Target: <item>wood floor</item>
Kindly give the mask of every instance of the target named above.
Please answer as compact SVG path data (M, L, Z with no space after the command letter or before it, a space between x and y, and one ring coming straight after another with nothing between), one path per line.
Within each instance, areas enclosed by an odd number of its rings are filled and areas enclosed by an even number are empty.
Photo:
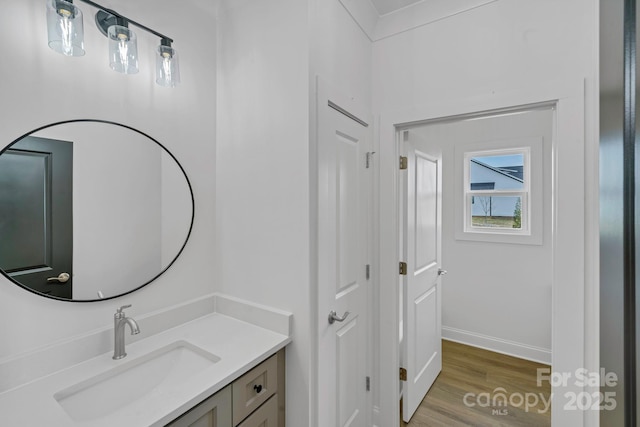
M550 406L546 411L543 399L550 404L550 384L544 381L539 387L537 383L537 369L549 366L448 341L443 340L443 370L408 424L401 421L400 425L408 427L501 426L514 426L539 427L550 426Z

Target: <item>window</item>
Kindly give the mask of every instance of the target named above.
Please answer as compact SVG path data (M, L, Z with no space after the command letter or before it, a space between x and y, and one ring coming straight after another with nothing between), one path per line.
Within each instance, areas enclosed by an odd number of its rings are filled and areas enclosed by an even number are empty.
M552 178L553 174L552 152L553 142L553 110L540 110L543 114L533 110L522 114L487 116L481 120L469 119L451 141L452 152L443 151L443 165L449 159L451 163L446 170L451 171L447 182L443 177L443 183L451 182L448 193L452 199L449 206L454 210L450 213L455 240L495 243L541 245L551 237Z
M466 142L457 144L454 149L454 210L453 217L455 222L454 231L456 240L516 244L543 245L544 224L550 224L551 189L551 161L550 157L551 137L532 136L527 137L488 140L480 142Z
M464 232L515 234L529 234L530 178L530 150L527 146L520 148L466 152L464 154Z

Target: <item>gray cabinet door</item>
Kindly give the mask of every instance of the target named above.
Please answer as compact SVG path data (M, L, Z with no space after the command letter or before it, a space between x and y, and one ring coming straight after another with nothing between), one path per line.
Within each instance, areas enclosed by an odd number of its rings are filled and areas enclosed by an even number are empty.
M277 395L272 397L265 403L261 406L239 425L237 427L278 427L278 404Z
M167 427L232 427L232 417L231 386L227 386L180 417L167 425Z

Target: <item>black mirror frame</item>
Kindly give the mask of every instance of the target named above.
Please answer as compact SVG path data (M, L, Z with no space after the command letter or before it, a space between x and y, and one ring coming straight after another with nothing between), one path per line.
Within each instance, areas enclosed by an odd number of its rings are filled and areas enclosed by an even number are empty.
M107 124L118 126L135 132L149 139L154 142L176 162L186 181L189 189L192 207L191 222L184 242L171 262L155 276L141 285L121 294L102 298L82 300L67 299L49 295L36 291L26 286L9 276L4 270L0 269L0 274L10 281L33 294L55 300L76 303L82 303L106 301L124 296L132 293L146 286L154 281L163 274L173 265L183 252L191 235L193 228L195 216L195 200L192 185L184 168L175 156L162 144L157 140L149 135L133 127L112 121L99 119L72 119L52 123L42 126L22 135L0 150L0 156L15 143L32 134L54 126L75 123L84 123L89 122Z

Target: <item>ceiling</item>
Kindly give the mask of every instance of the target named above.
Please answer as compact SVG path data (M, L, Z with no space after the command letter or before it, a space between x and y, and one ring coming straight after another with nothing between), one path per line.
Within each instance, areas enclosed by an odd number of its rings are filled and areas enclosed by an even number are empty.
M384 15L414 4L419 3L426 0L370 0L373 5L377 11L379 15Z
M371 41L377 41L411 29L415 28L466 12L498 1L500 0L339 0L351 16L355 20Z

